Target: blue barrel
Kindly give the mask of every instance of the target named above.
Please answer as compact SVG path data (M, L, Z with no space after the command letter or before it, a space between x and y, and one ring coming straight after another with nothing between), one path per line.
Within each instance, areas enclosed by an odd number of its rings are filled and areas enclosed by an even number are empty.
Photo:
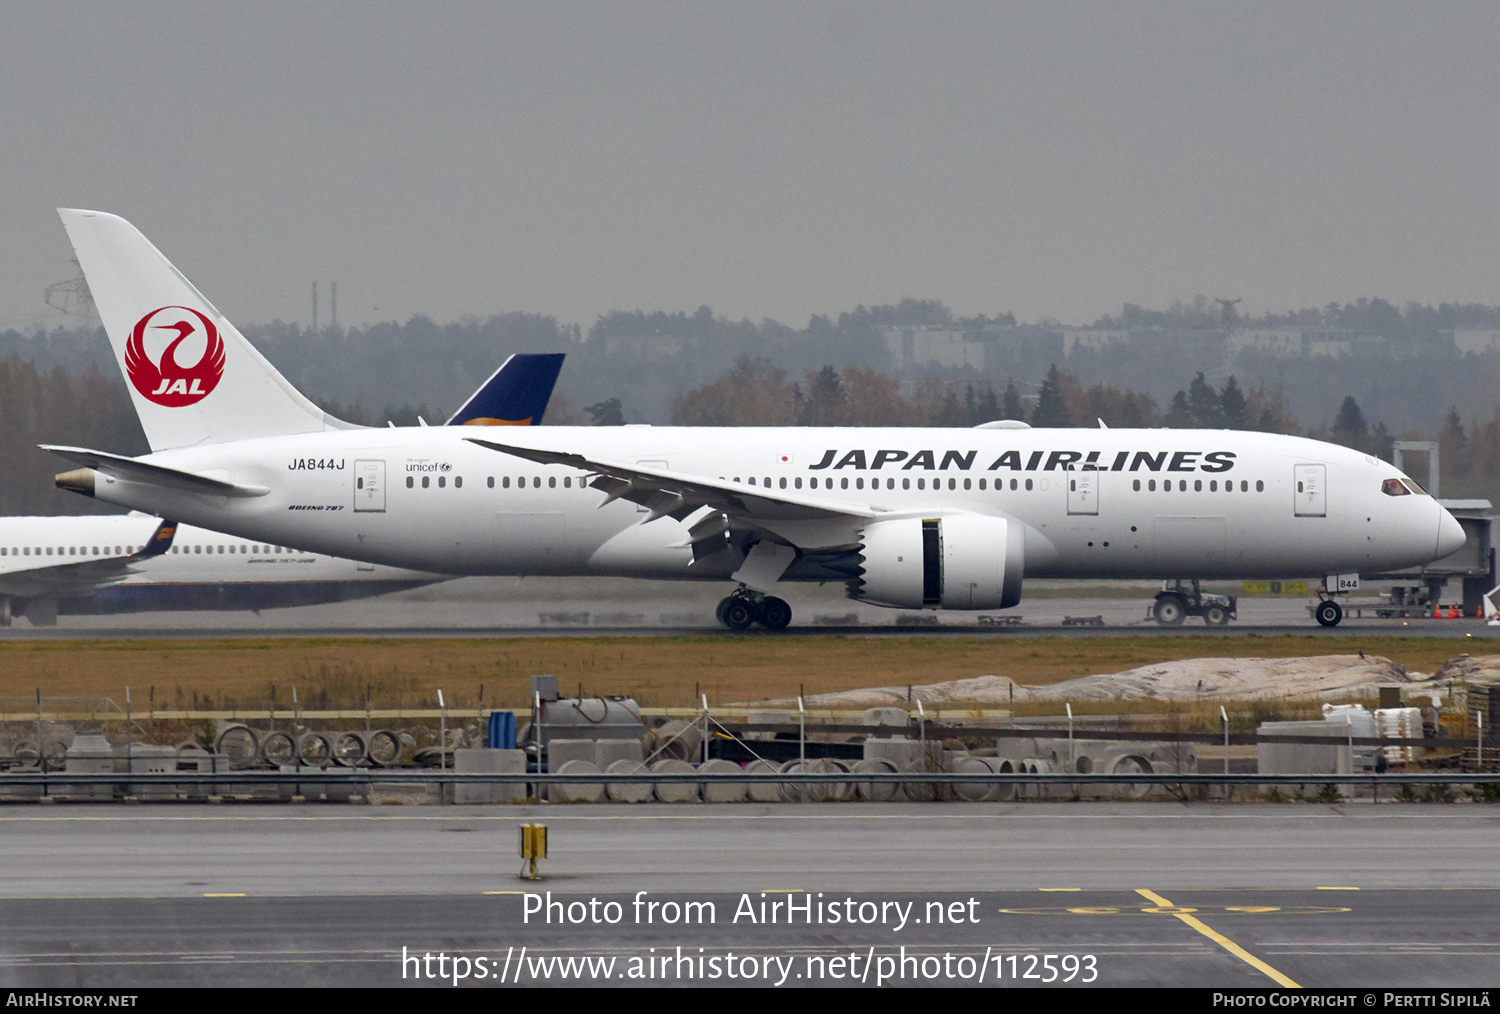
M487 747L494 749L516 749L517 728L515 715L514 711L492 711L489 718L487 741Z

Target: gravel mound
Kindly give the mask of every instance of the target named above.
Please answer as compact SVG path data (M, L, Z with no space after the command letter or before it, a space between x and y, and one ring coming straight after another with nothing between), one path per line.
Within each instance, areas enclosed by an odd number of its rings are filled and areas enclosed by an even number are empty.
M1181 660L1145 666L1119 673L1087 676L1045 686L1024 686L1002 676L992 675L910 687L911 698L927 705L960 702L1003 705L1013 700L1092 700L1143 699L1188 700L1201 698L1376 697L1380 685L1408 684L1429 678L1422 674L1409 674L1402 666L1378 655L1332 655L1288 658L1213 658ZM809 697L807 704L828 707L906 707L908 688L886 686ZM1500 656L1487 656L1488 670L1500 683Z

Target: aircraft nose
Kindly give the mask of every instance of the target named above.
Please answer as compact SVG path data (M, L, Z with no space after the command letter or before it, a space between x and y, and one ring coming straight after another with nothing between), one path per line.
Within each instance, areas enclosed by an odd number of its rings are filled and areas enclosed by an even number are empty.
M1464 545L1466 538L1463 528L1448 510L1440 507L1439 512L1439 521L1436 551L1438 558L1443 558L1455 552Z

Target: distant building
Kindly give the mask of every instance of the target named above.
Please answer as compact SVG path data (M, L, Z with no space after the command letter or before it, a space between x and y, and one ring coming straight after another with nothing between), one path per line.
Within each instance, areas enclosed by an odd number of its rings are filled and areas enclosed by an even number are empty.
M888 326L880 329L892 361L900 371L927 365L951 369L971 368L983 372L985 365L985 343L968 338L973 333L937 325L927 326Z
M1452 333L1455 346L1461 354L1468 353L1482 354L1488 352L1500 350L1500 331L1492 330L1456 329Z

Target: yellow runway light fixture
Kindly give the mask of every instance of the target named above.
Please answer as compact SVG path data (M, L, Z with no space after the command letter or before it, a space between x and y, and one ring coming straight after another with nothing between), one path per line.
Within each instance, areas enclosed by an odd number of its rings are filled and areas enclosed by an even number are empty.
M547 858L547 829L545 825L535 824L524 824L519 826L519 856L529 862L529 869L524 864L520 875L521 879L537 880L541 879L537 866L537 860Z

